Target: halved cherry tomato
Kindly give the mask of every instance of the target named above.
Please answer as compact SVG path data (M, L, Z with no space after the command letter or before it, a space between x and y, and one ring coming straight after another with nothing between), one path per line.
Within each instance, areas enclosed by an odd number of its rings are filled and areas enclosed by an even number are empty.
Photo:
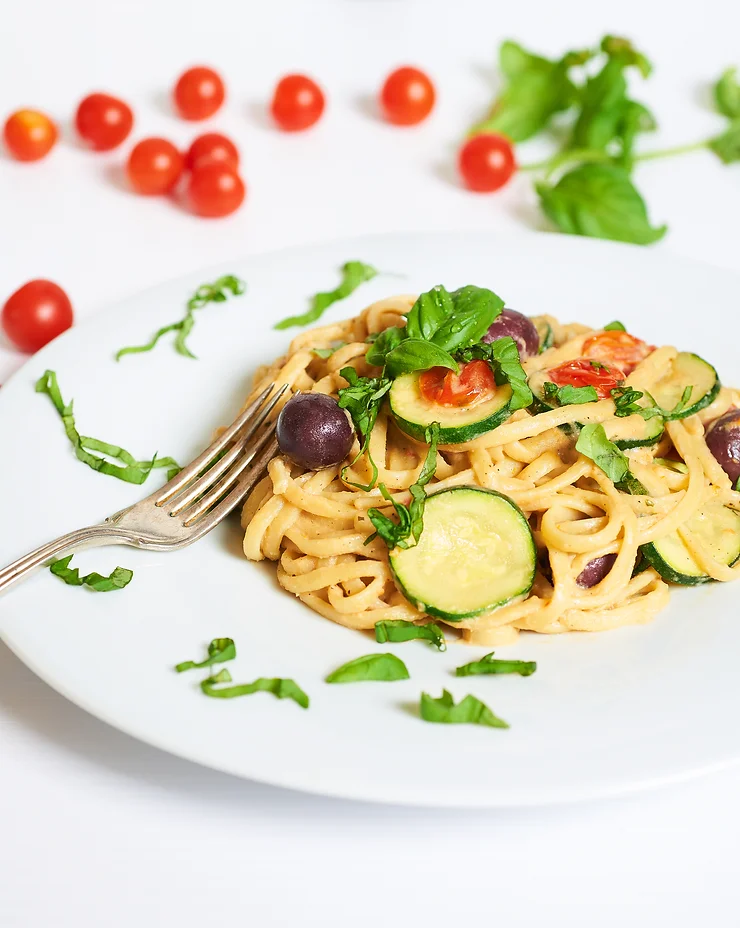
M434 85L426 74L420 70L412 67L402 67L389 74L380 92L380 103L384 116L389 122L399 125L412 125L423 121L433 109L435 101L435 92Z
M83 99L77 109L75 120L77 130L82 139L93 149L99 151L112 150L123 142L131 131L133 124L133 114L131 109L124 101L104 93L93 93Z
M583 345L583 356L610 364L614 364L628 375L636 368L638 364L656 350L655 346L651 346L642 340L628 333L617 330L609 330L597 334L586 339Z
M301 74L291 74L282 78L276 86L271 104L271 113L278 126L285 131L302 131L314 125L322 115L325 105L325 97L320 87L310 78Z
M602 399L611 397L610 391L615 388L624 381L625 375L621 369L595 360L582 358L564 363L548 372L551 381L559 386L571 385L575 387L594 386L598 397Z
M206 133L196 138L192 143L185 156L185 165L188 170L194 170L199 162L214 161L226 164L234 170L239 168L239 153L234 143L227 137L219 133Z
M488 363L482 360L475 360L462 365L459 375L443 367L435 367L421 374L419 380L419 388L424 399L441 405L458 407L467 405L478 396L495 391L496 383L492 370Z
M219 74L210 68L201 66L191 68L183 73L178 80L173 91L173 98L176 109L181 117L188 120L203 120L213 115L223 104L225 97L225 86Z
M26 283L12 294L7 300L0 315L1 326L9 339L23 352L34 353L71 326L73 322L73 311L71 303L65 291L51 280L36 279Z
M36 161L46 156L56 142L58 133L55 123L47 116L40 112L32 110L19 110L11 115L4 124L4 140L9 152L14 159L22 161Z

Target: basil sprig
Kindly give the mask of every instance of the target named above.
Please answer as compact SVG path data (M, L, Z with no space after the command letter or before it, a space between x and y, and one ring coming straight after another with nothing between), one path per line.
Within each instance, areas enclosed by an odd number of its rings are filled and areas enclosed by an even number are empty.
M86 586L97 592L108 592L122 589L129 584L133 577L133 571L118 566L106 577L96 572L92 572L81 577L78 568L69 567L73 554L53 562L50 566L51 573L64 581L67 585L76 586Z
M375 623L375 634L377 643L398 643L420 639L429 641L440 651L446 651L446 642L441 628L434 623L419 625L410 621L400 619L396 620L385 620Z
M466 696L456 705L452 696L447 690L443 690L441 697L435 698L426 693L422 693L420 705L420 714L422 719L429 722L448 724L474 724L497 728L509 728L508 723L496 716L482 701L471 695Z
M598 401L598 395L595 388L591 386L576 387L569 385L564 385L560 387L551 382L545 382L543 386L543 392L545 397L549 402L554 400L561 405L578 405L586 403Z
M245 283L234 275L224 275L213 283L201 285L187 302L185 316L179 321L159 329L148 343L142 345L122 348L114 355L117 361L126 355L152 351L163 336L171 332L176 332L174 343L175 350L180 354L191 359L197 358L189 349L187 345L187 339L195 323L194 311L210 303L225 302L228 298L229 294L235 296L243 294L246 288Z
M305 326L317 321L332 304L349 296L364 282L368 281L378 275L378 270L368 264L356 260L346 262L341 269L341 283L334 289L329 291L316 293L311 299L311 305L309 310L302 314L288 317L275 324L274 328L280 330L296 326Z
M417 544L423 530L423 518L426 495L424 488L434 475L436 468L437 445L439 437L439 423L435 422L425 430L425 439L429 444L429 448L416 482L410 486L411 501L409 506L396 502L384 484L380 484L380 490L383 497L392 504L399 521L395 523L376 508L368 509L368 517L377 531L367 538L365 544L370 543L376 535L381 537L391 551L397 547L404 549L412 546L409 539L413 539L413 544Z
M309 709L309 697L292 679L280 678L259 678L251 683L228 686L219 686L223 683L232 683L231 673L225 667L219 673L204 680L200 684L202 692L208 697L223 699L230 699L250 695L259 692L268 692L280 699L291 699L304 709Z
M390 682L409 678L409 674L404 662L390 652L385 654L371 654L363 656L348 662L338 668L326 677L326 682L330 684L369 681L379 681Z
M503 674L517 674L521 676L528 676L534 673L538 667L535 661L509 660L495 659L494 652L490 652L478 661L468 663L456 668L456 676L461 677L474 675Z
M217 663L221 663L235 659L236 655L236 648L234 640L230 638L218 638L212 640L209 644L207 649L208 657L202 661L198 662L190 660L177 664L174 669L179 673L192 669L197 669L211 666Z
M127 451L119 446L86 436L81 436L77 430L73 410L73 403L65 404L62 397L55 371L47 370L37 382L35 388L36 392L48 394L62 421L65 431L78 459L94 470L133 484L142 485L153 469L166 468L168 481L179 472L180 468L176 461L170 457L158 458L156 454L151 460L138 461ZM120 463L115 463L90 452L97 452Z
M684 389L681 397L670 411L658 405L650 393L636 390L624 386L616 387L610 391L615 403L615 414L618 418L636 414L647 420L657 417L670 421L681 417L690 402L693 389L693 385L687 385ZM649 406L640 406L637 401L644 397L648 398Z
M450 294L440 284L428 292L421 294L409 312L407 319L407 335L412 338L421 338L450 353L466 348L480 341L503 309L504 301L489 289L470 285L462 287Z
M599 423L589 423L583 426L576 444L576 450L593 461L615 485L623 482L629 473L629 461L625 454L612 442L607 438L603 425Z

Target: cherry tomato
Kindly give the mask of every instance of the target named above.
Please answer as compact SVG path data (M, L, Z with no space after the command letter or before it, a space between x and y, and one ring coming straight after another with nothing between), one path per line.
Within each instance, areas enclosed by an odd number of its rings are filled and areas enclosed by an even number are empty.
M188 120L203 120L215 114L224 102L225 96L225 86L220 76L213 70L207 67L193 67L182 74L176 83L173 93L175 107L181 117Z
M10 341L22 351L29 353L37 351L73 324L73 311L71 303L67 295L61 287L49 280L37 279L25 284L12 294L5 303L0 318L3 329Z
M402 67L393 72L387 78L380 92L380 104L385 117L389 122L399 125L413 125L422 121L430 114L435 102L435 89L429 77L421 71L412 67Z
M513 148L509 140L503 136L494 134L481 134L472 138L463 145L458 156L458 168L466 187L471 190L481 192L490 192L500 189L509 181L516 169L516 163Z
M55 144L58 136L57 126L48 116L40 112L32 110L19 110L11 115L4 124L4 140L10 154L17 160L30 162L38 160L46 156Z
M142 140L131 151L127 165L127 175L132 186L139 194L152 195L168 193L174 186L184 169L184 160L182 155L172 143L165 139L153 137Z
M613 365L607 365L600 362L584 358L580 358L563 364L549 371L549 376L552 382L559 386L570 385L576 387L591 386L595 388L598 397L602 399L611 397L611 391L624 381L625 375L622 370Z
M233 142L227 137L218 133L207 133L196 138L192 143L185 156L185 167L189 170L194 170L199 162L214 161L224 163L236 171L239 166L239 153Z
M199 165L190 176L188 188L188 197L191 207L196 214L206 217L221 217L229 215L237 210L245 198L246 190L244 183L236 171L223 162L209 161Z
M133 114L131 109L124 101L104 93L93 93L84 98L79 105L76 113L75 122L78 134L92 149L99 151L112 150L122 143L130 133L133 125Z
M489 364L482 360L475 360L462 365L459 375L443 367L435 367L421 374L419 380L419 388L424 399L441 405L458 407L467 405L480 395L493 392L496 388L495 378Z
M271 105L271 113L278 126L285 131L301 131L315 124L321 116L325 107L325 97L320 87L309 77L299 74L290 74L280 80L275 89Z
M642 361L655 351L655 347L632 335L618 330L609 330L597 334L586 339L583 346L583 356L616 365L628 376L638 365Z

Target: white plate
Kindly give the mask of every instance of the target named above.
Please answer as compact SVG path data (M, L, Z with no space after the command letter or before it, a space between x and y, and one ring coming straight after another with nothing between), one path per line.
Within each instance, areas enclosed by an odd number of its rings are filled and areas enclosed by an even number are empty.
M538 660L535 676L455 679L453 668L485 652L459 644L440 655L420 641L390 646L410 667L409 681L330 686L321 682L326 673L348 659L379 649L370 636L334 626L277 587L273 565L251 565L241 556L240 533L232 523L183 552L164 555L117 548L83 552L74 561L85 571L130 566L136 575L126 591L104 595L64 585L45 570L0 601L0 633L19 657L59 692L99 718L151 744L203 764L249 778L323 794L379 801L448 806L505 806L581 799L655 786L725 765L740 758L740 704L738 587L719 584L674 592L669 608L650 626L559 637L525 635L505 655ZM1 564L63 532L98 520L152 491L154 477L141 489L95 473L75 459L48 397L34 393L34 381L47 368L56 369L65 400L73 398L80 432L122 445L143 459L156 451L186 461L207 443L214 427L233 419L256 366L280 354L293 334L273 331L274 320L304 310L309 293L334 286L340 264L355 257L408 278L379 277L327 312L327 320L344 318L384 295L472 283L493 288L518 310L599 324L618 318L649 342L684 345L711 360L728 383L740 383L736 276L654 251L554 236L503 238L478 234L371 237L283 252L194 275L147 292L73 330L39 353L0 391ZM171 668L178 661L200 657L208 640L222 635L235 638L240 655L232 669L236 681L263 676L294 677L312 698L309 711L262 694L226 702L205 698L198 687L199 672L177 675ZM141 342L160 326L178 318L192 289L222 272L238 273L249 283L246 296L201 310L190 342L200 361L181 358L166 341L152 353L112 361L116 348ZM424 724L416 712L421 691L440 694L444 686L457 697L472 691L512 725L510 730Z

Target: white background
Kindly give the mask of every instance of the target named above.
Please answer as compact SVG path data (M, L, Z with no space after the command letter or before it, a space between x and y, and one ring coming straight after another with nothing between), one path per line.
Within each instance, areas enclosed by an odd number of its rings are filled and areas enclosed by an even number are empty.
M740 64L740 8L732 1L708 0L684 12L663 0L623 1L618 8L591 0L518 4L397 0L339 0L296 3L168 0L26 0L3 6L0 66L0 116L22 105L44 108L64 125L64 140L42 164L19 165L0 155L0 298L33 276L50 277L66 287L80 318L156 282L238 256L292 244L367 232L469 228L506 230L515 236L528 227L543 227L526 177L495 196L472 196L458 187L451 166L457 141L493 93L495 48L508 35L548 54L589 44L606 31L628 34L654 61L657 73L634 92L655 110L662 128L645 146L678 144L719 130L723 124L709 109L708 83L728 64ZM732 924L740 853L740 769L618 801L525 811L468 813L375 807L313 798L230 779L145 747L86 715L46 688L0 644L0 927L177 925L187 928L210 921L262 926L479 925L691 925ZM76 146L67 125L78 100L93 89L120 93L136 110L135 137L160 133L183 145L203 128L172 116L166 94L179 72L193 63L214 64L228 81L228 105L206 127L228 132L241 147L249 198L237 216L216 222L193 218L168 200L138 198L126 191L121 170L124 150L100 157ZM637 178L656 224L667 222L671 232L658 247L735 268L740 254L740 166L724 168L708 152L640 167ZM371 99L386 72L404 62L422 65L438 83L439 104L431 119L416 129L395 129L377 121ZM314 75L328 91L325 119L310 133L284 137L269 126L264 104L279 75L298 69ZM0 381L24 360L0 341ZM522 157L535 161L543 151L530 144Z

